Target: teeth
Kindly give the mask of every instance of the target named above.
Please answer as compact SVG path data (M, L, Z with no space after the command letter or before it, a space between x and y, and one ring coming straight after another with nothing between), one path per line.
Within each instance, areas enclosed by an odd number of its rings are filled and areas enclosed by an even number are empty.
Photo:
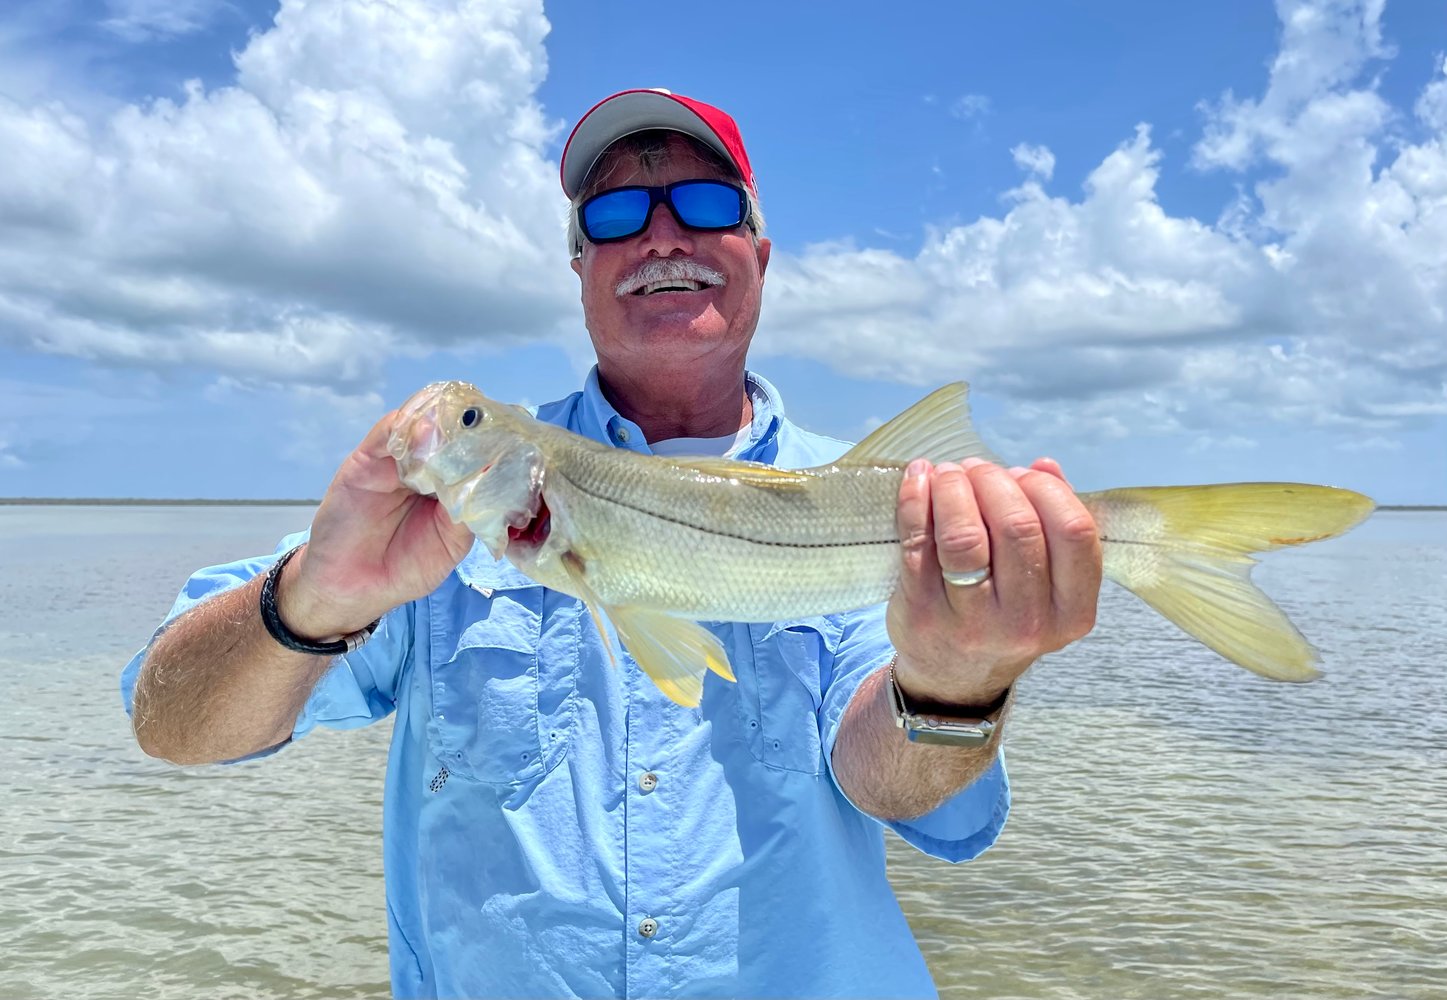
M647 295L659 291L699 291L705 287L702 282L680 279L663 280L644 284L637 294Z

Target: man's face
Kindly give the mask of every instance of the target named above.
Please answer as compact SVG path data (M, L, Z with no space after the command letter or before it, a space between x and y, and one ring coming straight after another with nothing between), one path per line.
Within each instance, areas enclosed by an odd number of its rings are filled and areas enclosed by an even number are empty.
M770 246L763 238L756 245L746 225L724 232L697 232L683 228L665 203L655 206L647 230L621 241L595 245L585 239L581 256L571 262L580 279L585 321L601 363L645 375L651 368L668 367L722 354L743 357L756 327ZM668 161L660 169L646 170L626 159L610 171L607 158L601 166L606 182L589 193L631 185L659 186L681 180L707 178L736 183L736 179L700 160L684 137L670 137ZM695 291L626 292L619 296L617 289L651 260L684 259L712 269L722 275L725 283Z

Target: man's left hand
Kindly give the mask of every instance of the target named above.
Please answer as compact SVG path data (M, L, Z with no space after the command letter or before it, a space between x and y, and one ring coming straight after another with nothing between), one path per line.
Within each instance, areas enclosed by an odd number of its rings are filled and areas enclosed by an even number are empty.
M900 490L897 520L903 547L902 579L886 610L889 633L899 655L895 670L900 686L912 700L975 707L993 704L1040 655L1059 649L1088 633L1094 625L1102 568L1097 526L1052 459L1037 460L1030 469L1008 469L973 458L960 464L916 462L910 465ZM989 578L971 587L947 583L944 573L971 574L989 567Z

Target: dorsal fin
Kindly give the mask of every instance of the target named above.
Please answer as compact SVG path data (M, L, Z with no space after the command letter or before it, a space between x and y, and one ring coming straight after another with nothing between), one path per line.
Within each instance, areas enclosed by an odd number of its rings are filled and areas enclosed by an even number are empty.
M783 489L799 488L815 480L816 476L811 473L774 467L759 463L723 458L699 457L669 459L676 466L719 478L736 480L747 485L764 488Z
M967 383L957 382L941 387L875 430L837 461L837 465L863 466L872 465L901 465L915 458L924 458L934 463L975 457L998 463L998 459L980 439L974 430L970 419Z

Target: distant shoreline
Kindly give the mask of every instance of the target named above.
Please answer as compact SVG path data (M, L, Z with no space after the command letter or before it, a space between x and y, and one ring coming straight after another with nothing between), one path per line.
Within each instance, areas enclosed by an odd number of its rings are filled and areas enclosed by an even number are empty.
M49 506L318 506L320 499L221 499L199 498L163 499L143 498L58 498L0 497L0 506L19 506L26 505ZM1439 505L1379 505L1376 509L1380 511L1447 511L1447 504Z

